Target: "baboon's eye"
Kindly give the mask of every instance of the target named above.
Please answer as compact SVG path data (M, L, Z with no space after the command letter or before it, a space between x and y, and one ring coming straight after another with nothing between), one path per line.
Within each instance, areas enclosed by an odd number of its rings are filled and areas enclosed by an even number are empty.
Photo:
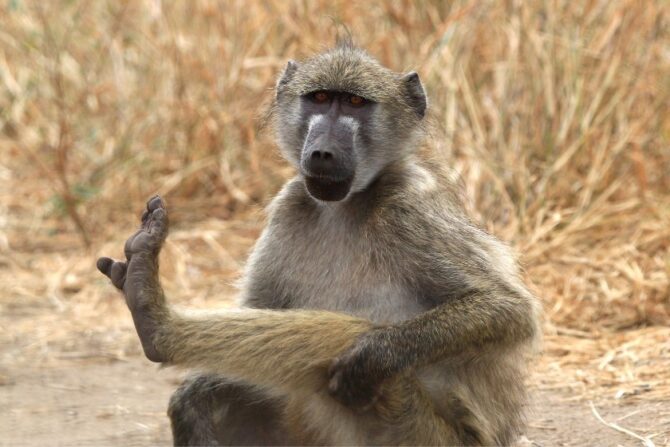
M349 103L353 106L358 107L364 105L366 101L364 98L356 95L350 95L348 99L349 99Z
M327 92L323 91L320 91L313 93L312 96L315 102L320 103L324 103L329 100L330 95Z

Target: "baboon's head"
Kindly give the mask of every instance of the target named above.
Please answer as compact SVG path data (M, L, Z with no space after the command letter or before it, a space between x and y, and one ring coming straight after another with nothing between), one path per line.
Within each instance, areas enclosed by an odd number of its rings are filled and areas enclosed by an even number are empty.
M287 159L297 167L311 196L322 201L338 201L346 199L350 194L364 190L388 164L408 155L416 145L414 141L420 134L421 124L427 105L426 95L418 75L414 72L397 74L382 66L364 51L349 44L341 44L333 49L302 62L289 61L277 84L274 109L279 146Z

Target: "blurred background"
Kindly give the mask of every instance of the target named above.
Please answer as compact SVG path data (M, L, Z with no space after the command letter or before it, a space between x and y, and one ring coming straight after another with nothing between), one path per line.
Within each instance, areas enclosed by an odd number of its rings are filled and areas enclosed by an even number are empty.
M11 444L75 444L162 443L170 441L165 410L168 395L179 381L180 372L155 369L143 357L124 303L93 266L98 255L121 256L123 241L133 230L146 199L158 192L168 200L173 228L162 261L164 284L173 303L195 307L231 306L233 284L264 221L263 208L292 172L276 151L271 130L260 126L277 76L289 58L299 59L332 46L339 23L346 25L359 44L394 71L418 70L429 94L431 130L426 145L462 175L473 219L516 249L527 281L545 304L544 354L537 364L530 385L538 397L526 441L541 445L582 445L600 438L607 444L639 445L643 440L661 445L670 439L670 6L665 0L409 1L368 2L356 1L50 1L0 0L0 403L0 438Z

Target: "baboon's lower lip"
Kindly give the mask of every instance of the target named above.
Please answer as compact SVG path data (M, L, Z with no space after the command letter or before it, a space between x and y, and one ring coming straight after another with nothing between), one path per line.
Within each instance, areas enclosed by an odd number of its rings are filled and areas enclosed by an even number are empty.
M339 201L344 199L349 192L353 180L353 176L343 179L333 179L325 177L313 177L305 176L305 184L310 195L319 200L324 201Z

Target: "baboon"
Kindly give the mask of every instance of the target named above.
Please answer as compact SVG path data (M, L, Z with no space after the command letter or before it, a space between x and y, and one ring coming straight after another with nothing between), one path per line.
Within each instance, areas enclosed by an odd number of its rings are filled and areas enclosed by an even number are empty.
M241 282L241 308L190 314L169 308L159 281L158 254L168 232L168 217L164 202L157 196L148 201L140 229L125 242L125 262L100 257L98 267L124 294L146 356L152 361L195 369L201 372L177 389L169 406L175 444L321 444L504 445L512 443L522 428L525 400L524 373L527 355L539 337L538 302L520 280L515 263L507 247L471 222L465 213L454 179L417 151L425 132L426 94L417 73L395 74L353 44L344 43L299 63L290 60L278 80L271 115L281 152L297 171L270 204L268 224L253 249Z

